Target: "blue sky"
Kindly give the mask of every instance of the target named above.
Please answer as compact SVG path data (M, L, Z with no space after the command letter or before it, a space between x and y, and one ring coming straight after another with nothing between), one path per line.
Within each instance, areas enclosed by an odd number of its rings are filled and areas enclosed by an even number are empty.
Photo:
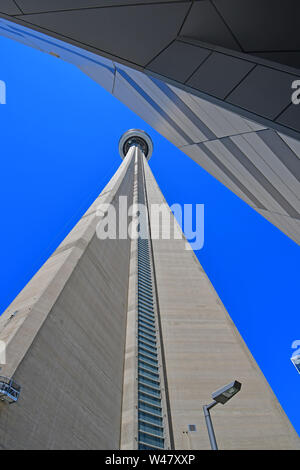
M220 297L297 431L300 435L300 410L298 405L300 377L290 360L292 341L300 339L299 322L299 270L300 260L299 247L250 208L194 162L182 153L107 92L76 68L58 59L4 38L0 38L0 79L7 83L7 105L0 105L1 146L0 195L1 199L0 262L1 269L0 312L4 310L59 244L100 192L119 165L118 142L120 135L129 128L142 128L150 133L154 141L155 149L150 165L168 203L205 203L205 247L196 253Z

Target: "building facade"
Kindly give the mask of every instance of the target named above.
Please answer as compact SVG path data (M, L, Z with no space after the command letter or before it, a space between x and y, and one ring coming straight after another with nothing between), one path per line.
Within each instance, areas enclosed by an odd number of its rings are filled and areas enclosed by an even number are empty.
M187 243L156 182L148 163L152 149L151 138L141 131L131 130L120 140L120 151L123 161L116 173L93 204L66 238L0 318L0 340L6 344L6 364L2 365L1 374L21 387L18 400L10 405L5 401L0 401L0 449L210 449L202 406L208 403L212 392L235 379L242 383L241 391L227 406L220 405L212 412L219 449L300 449L299 439L260 370L239 334L192 250L187 249ZM169 215L171 226L170 238L163 237L163 224L149 216L153 205L162 206ZM120 201L125 198L129 206L139 204L146 210L126 214L126 231L133 230L137 221L137 236L120 236L124 221ZM109 207L114 207L117 237L101 239L100 234Z
M294 241L300 244L300 106L293 99L294 93L299 94L300 77L298 24L295 19L300 12L300 6L293 0L277 1L271 5L269 0L213 0L169 0L162 2L155 0L120 0L116 1L96 0L61 0L57 2L49 0L7 0L0 7L0 34L73 64L111 93L245 202Z

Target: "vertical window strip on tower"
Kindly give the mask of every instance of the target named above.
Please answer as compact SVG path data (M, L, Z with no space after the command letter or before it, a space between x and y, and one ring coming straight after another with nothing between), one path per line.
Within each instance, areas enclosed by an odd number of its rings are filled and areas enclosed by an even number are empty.
M162 406L160 373L157 350L157 346L158 340L154 302L151 261L151 250L149 242L149 233L147 225L147 219L141 221L141 224L145 224L143 233L147 233L147 238L138 238L137 245L137 260L138 282L137 296L138 300L138 336L137 340L138 362L138 449L142 450L151 449L161 449L165 448L164 427ZM143 162L139 161L139 167L138 202L144 204L145 200L141 174Z

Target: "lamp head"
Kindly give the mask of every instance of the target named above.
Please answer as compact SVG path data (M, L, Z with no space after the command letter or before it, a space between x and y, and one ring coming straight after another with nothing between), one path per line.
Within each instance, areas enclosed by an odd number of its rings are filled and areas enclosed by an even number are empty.
M212 397L216 402L224 404L240 391L241 387L241 383L237 381L234 381L212 393Z

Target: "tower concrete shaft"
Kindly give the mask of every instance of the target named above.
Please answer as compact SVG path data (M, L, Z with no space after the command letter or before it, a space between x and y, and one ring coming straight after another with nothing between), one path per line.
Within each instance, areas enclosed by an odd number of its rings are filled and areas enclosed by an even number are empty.
M170 429L171 423L168 405L166 375L164 368L164 361L163 344L157 298L157 287L155 283L155 276L149 219L148 203L145 185L145 167L147 155L143 152L146 147L139 142L133 141L135 165L134 166L134 179L133 202L136 207L134 221L139 224L139 234L131 241L131 255L127 321L127 330L125 356L122 416L121 449L143 449L169 449L171 445L170 438Z
M220 405L214 409L214 427L220 449L295 449L300 447L299 439L217 295L193 251L186 249L187 242L182 233L161 192L149 167L143 143L135 139L125 147L122 165L97 199L66 238L0 318L0 340L5 341L7 363L2 366L1 375L11 378L22 387L18 401L11 405L0 401L0 449L210 449L202 408L214 390L235 379L243 383L242 391L226 406ZM99 204L107 204L115 210L117 235L121 224L120 196L127 199L128 207L138 203L139 214L133 209L125 223L133 236L138 219L137 236L98 239L99 215ZM170 238L163 238L163 226L152 215L153 205L160 205L169 215L171 226Z
M159 441L161 435L158 429L147 430L154 438L146 448L153 448L161 446L179 449L210 449L202 407L209 399L212 392L235 378L244 384L242 390L230 404L215 411L214 420L215 429L220 449L272 449L299 448L300 441L242 338L239 334L193 251L186 249L187 242L160 190L145 157L140 150L136 150L138 166L136 170L135 187L136 194L142 194L147 207L149 238L149 247L156 319L156 329L159 340L159 368L161 375L161 407L164 418L164 442ZM123 449L138 448L140 441L138 429L142 429L139 414L141 403L138 392L138 373L141 339L139 304L139 241L132 240L126 346L125 353L121 445ZM150 216L155 205L168 212L170 219L170 238L164 240L164 227L157 218ZM153 408L160 407L152 402ZM183 237L178 237L179 231Z

